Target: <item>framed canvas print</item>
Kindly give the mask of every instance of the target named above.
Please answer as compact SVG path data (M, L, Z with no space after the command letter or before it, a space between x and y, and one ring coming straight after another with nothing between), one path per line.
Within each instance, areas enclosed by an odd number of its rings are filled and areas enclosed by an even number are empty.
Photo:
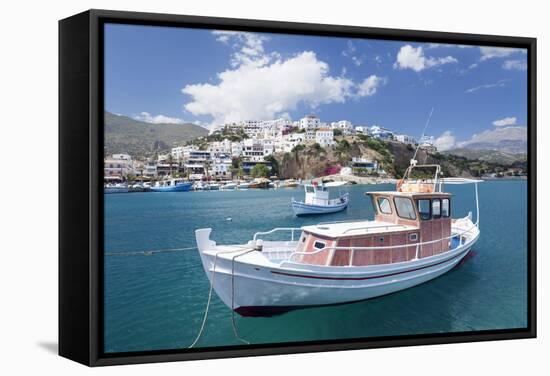
M528 38L108 11L92 10L59 21L60 124L59 354L87 365L103 365L535 337L535 224L536 39Z

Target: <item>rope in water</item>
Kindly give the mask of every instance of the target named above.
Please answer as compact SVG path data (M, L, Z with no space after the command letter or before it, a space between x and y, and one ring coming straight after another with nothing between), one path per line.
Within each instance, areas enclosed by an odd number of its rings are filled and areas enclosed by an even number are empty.
M196 250L198 248L196 247L186 247L184 248L159 249L155 250L137 251L129 251L111 252L107 252L103 254L106 256L136 256L143 255L147 256L152 255L159 253L177 252L180 251Z
M221 252L217 252L214 257L214 261L213 265L211 282L206 306L201 326L197 335L197 336L193 342L188 348L193 348L202 336L208 316L214 285L218 255L222 254L238 252L238 251L243 250L244 252L233 257L232 260L232 327L236 338L241 341L247 344L251 344L239 336L235 321L234 312L235 314L234 307L234 262L235 258L256 250L248 247L238 247L242 249L235 249Z
M246 344L251 344L241 337L240 337L236 326L234 306L234 294L235 290L234 267L236 258L256 250L248 247L238 247L241 249L236 249L215 253L212 275L207 302L200 329L198 334L194 341L188 348L194 347L201 337L204 330L208 315L212 298L214 286L216 268L218 256L219 254L232 253L243 250L244 252L234 256L232 259L232 272L231 276L232 290L232 328L236 339ZM181 251L196 250L198 247L186 247L182 248L175 248L140 251L130 251L108 252L104 253L105 256L148 256L160 253L176 252Z

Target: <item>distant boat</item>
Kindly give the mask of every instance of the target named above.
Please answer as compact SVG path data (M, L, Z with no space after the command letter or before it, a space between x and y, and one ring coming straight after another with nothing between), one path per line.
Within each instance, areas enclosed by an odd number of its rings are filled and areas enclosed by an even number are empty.
M220 184L216 183L212 183L208 184L206 189L211 190L219 190L220 188Z
M155 185L150 187L151 192L185 192L190 190L193 185L192 182L185 181L182 179L166 179L168 180L157 181Z
M250 188L250 183L246 182L240 182L238 185L238 189L243 189L245 190Z
M233 190L237 188L237 183L231 182L229 182L227 183L221 187L221 189L226 190Z
M288 179L290 180L286 180L282 183L282 187L285 188L295 188L299 186L299 182L293 179Z
M331 199L330 196L330 188L339 187L346 184L345 182L333 182L325 184L304 184L305 196L304 201L297 201L292 197L292 207L296 216L323 214L333 213L345 210L349 203L349 193L341 194L339 197Z
M249 184L249 188L262 189L268 189L270 186L271 181L269 179L263 178L259 178L254 180Z
M128 193L129 189L127 185L122 183L119 183L115 184L108 184L104 186L104 192L105 194L124 193Z

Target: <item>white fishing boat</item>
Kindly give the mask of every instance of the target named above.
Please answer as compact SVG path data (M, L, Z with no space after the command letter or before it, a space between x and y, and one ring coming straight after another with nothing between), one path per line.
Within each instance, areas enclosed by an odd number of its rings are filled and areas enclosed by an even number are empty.
M276 228L269 231L256 233L246 244L220 245L210 239L211 229L196 229L196 241L204 269L212 288L227 306L243 316L278 314L287 310L311 306L346 303L368 299L410 288L438 277L455 267L468 253L479 238L479 205L477 185L481 180L465 179L441 179L439 166L435 166L435 178L427 180L414 180L408 176L417 163L413 159L404 179L400 180L395 191L366 192L371 198L375 211L374 220L323 223L296 228ZM443 191L446 184L465 184L472 183L475 188L476 219L474 223L472 212L462 218L451 219L452 195ZM288 233L288 239L273 238Z
M298 201L292 198L291 202L294 213L298 216L309 215L315 215L331 213L342 211L346 209L349 203L349 193L339 193L338 197L330 199L330 192L332 188L340 187L346 184L346 182L331 182L324 184L319 184L315 183L304 185L305 197L304 201Z
M114 184L108 184L104 185L104 192L105 194L124 193L128 193L130 190L127 184L123 183L118 183Z
M237 187L238 186L237 183L233 182L228 182L226 183L220 187L220 189L225 190L235 190Z

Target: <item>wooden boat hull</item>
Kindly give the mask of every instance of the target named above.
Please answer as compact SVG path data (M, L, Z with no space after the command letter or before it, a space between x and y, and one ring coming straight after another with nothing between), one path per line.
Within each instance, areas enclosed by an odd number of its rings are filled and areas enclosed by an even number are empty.
M201 229L196 231L197 244L204 269L211 283L214 275L214 290L225 304L243 316L277 314L287 310L314 306L340 304L364 300L377 297L413 287L438 277L455 267L468 253L480 235L477 229L469 238L449 251L436 255L410 261L391 264L350 267L302 264L283 260L279 262L267 262L261 251L255 250L253 243L230 246L218 246L208 238L212 229ZM279 242L282 255L291 253L298 242Z

